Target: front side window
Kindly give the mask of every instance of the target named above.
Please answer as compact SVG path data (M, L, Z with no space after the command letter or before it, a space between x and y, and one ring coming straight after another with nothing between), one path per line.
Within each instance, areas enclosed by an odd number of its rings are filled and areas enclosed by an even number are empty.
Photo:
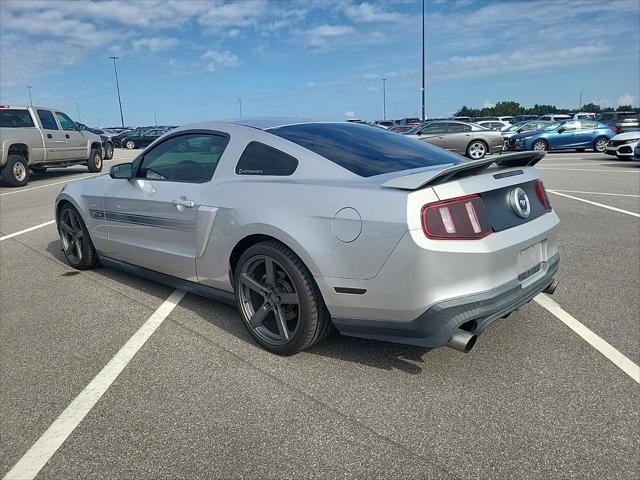
M77 130L76 126L73 120L72 120L65 114L60 112L56 112L56 116L63 130L68 131L73 131Z
M287 176L293 174L299 164L297 159L277 149L261 143L253 141L248 144L241 156L235 170L236 174L243 175L268 175Z
M221 156L229 141L229 137L225 135L201 134L194 133L172 137L161 143L145 154L138 169L136 178L143 178L151 180L156 180L193 183L203 183L211 180Z
M15 128L34 127L34 124L30 114L27 110L4 109L0 109L0 127L7 128Z
M411 169L450 164L458 164L464 162L460 156L406 136L364 125L341 123L308 123L272 128L267 131L301 146L317 154L359 176L366 177Z
M48 130L60 130L55 120L53 115L50 111L46 110L38 110L37 113L43 129Z

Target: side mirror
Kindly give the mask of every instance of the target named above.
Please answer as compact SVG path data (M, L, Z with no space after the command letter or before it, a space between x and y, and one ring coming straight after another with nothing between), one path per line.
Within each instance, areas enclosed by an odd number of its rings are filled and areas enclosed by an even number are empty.
M112 166L110 170L110 174L111 178L116 179L128 179L132 178L133 168L133 163L123 163L116 165Z
M565 128L559 128L557 132L560 134L564 132L565 130Z

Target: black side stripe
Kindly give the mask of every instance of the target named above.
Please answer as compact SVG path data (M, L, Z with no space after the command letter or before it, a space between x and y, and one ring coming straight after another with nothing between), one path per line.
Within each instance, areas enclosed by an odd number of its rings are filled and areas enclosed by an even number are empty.
M103 219L119 223L123 223L154 227L166 229L185 231L195 231L196 227L195 222L180 220L170 219L159 217L139 215L90 209L89 212L91 217L97 219Z

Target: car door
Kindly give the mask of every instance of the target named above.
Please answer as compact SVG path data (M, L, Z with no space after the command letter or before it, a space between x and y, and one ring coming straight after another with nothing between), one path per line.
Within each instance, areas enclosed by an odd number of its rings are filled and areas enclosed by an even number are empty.
M578 120L570 120L572 121L567 121L561 125L551 139L552 146L556 149L574 148L578 142L578 136L577 134L580 128Z
M421 129L418 133L419 139L428 143L444 148L445 138L444 140L445 128L445 123L431 123Z
M43 135L45 155L45 161L51 161L64 160L67 156L67 148L66 141L64 134L51 111L38 108L37 113Z
M74 121L62 112L56 111L55 114L57 119L63 130L67 147L67 159L86 159L88 154L87 145L87 141L83 134L80 131Z
M596 123L592 121L588 120L579 120L579 130L576 131L576 140L575 147L591 148L595 139L596 132L595 131L596 127Z
M187 280L197 281L195 259L202 249L216 213L215 209L201 208L201 201L229 139L228 134L194 133L179 133L168 138L140 156L133 163L132 178L114 180L105 195L104 212L100 213L106 221L109 240L117 260ZM215 144L217 148L204 150L200 147L204 141Z
M456 153L465 154L468 145L472 139L471 127L465 124L452 122L446 124L445 144L445 148Z

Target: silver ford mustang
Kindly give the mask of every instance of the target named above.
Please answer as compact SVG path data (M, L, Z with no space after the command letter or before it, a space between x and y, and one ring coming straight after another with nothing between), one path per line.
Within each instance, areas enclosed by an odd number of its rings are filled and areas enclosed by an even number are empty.
M335 327L341 334L429 347L448 346L467 352L490 323L509 314L541 292L554 293L559 262L556 234L557 218L533 166L545 153L526 152L473 161L417 140L369 126L345 123L300 123L261 128L229 123L201 123L178 128L156 140L131 163L115 165L109 173L66 185L56 200L55 215L64 253L71 266L83 270L101 265L120 268L213 299L237 305L248 331L264 348L280 354L294 354L325 338Z

